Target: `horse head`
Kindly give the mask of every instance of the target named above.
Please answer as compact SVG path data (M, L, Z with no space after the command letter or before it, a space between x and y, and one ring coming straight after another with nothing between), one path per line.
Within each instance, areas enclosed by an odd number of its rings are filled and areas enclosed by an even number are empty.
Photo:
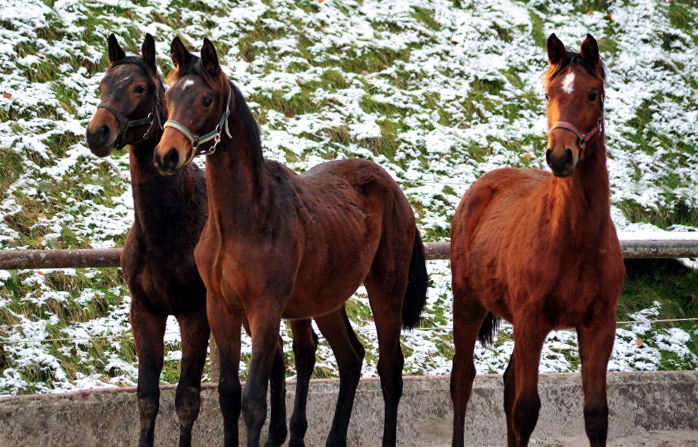
M108 51L110 65L104 77L100 82L101 102L86 130L87 143L93 154L102 157L108 156L113 149L120 149L127 144L134 145L147 140L160 128L159 106L164 88L158 78L156 62L155 43L151 35L147 33L141 49L141 55L127 56L112 33L108 39Z
M554 175L560 177L567 177L573 174L587 144L594 138L598 138L603 131L603 109L605 72L600 58L596 40L589 33L582 45L579 53L568 51L554 33L550 35L547 45L549 67L545 75L545 86L548 109L549 131L546 152L546 160Z
M165 128L161 141L154 154L154 164L163 175L177 175L183 167L190 163L196 155L213 153L224 134L231 138L228 120L236 101L231 101L233 89L222 70L214 46L208 39L204 39L200 57L190 54L177 36L171 44L171 58L176 70L168 77L171 87L167 90L168 114L170 118L165 124Z

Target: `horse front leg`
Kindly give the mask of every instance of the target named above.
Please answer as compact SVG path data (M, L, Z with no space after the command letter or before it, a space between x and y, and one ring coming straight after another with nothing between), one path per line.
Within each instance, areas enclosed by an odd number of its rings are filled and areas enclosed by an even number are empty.
M286 373L285 360L283 350L283 339L279 335L277 347L272 366L270 380L270 413L269 436L265 446L268 447L277 447L283 444L288 433L286 422L286 401L285 403L286 389L285 375Z
M180 424L180 447L187 447L191 446L192 427L199 414L200 408L200 401L201 379L205 362L210 331L205 309L203 305L202 307L184 315L179 315L178 320L181 329L182 351L181 374L176 393L175 405Z
M155 315L144 302L144 295L138 292L136 287L131 288L132 300L130 311L130 318L139 362L138 369L137 399L140 421L140 428L139 447L152 447L154 443L154 431L156 417L158 413L160 392L159 385L159 380L163 365L164 351L164 344L163 339L166 326L167 315Z
M239 378L239 369L241 338L242 311L232 310L222 302L222 299L209 291L207 297L207 314L212 333L219 350L220 359L219 400L224 423L224 447L239 447L238 421L241 409L241 386Z
M471 291L454 292L454 342L455 352L450 384L450 390L454 413L452 447L463 447L466 412L476 374L476 369L474 365L474 351L476 340L484 318L486 314L486 310L474 300ZM455 285L453 291L460 290Z
M582 378L584 398L584 416L586 433L589 439L591 447L606 447L608 422L607 385L606 381L607 365L611 355L615 338L616 324L615 313L610 312L606 315L598 316L587 326L581 326L577 328L579 343L580 358L582 365Z
M261 312L249 312L246 308L246 313L250 326L252 341L252 354L247 382L242 397L242 409L247 431L248 447L258 447L260 443L261 430L266 417L267 406L266 395L273 362L276 355L281 317L281 309L277 313L265 307Z
M527 447L532 433L537 423L541 403L537 389L538 381L538 370L543 343L549 331L534 315L514 324L514 333L515 345L512 360L514 377L508 377L507 382L514 380L515 396L511 410L511 414L508 418L513 429L516 447Z
M304 438L308 427L306 406L309 389L309 384L314 368L316 360L316 353L318 342L318 338L312 328L311 320L293 320L290 322L293 335L293 345L297 374L297 381L293 412L291 417L289 447L305 447Z

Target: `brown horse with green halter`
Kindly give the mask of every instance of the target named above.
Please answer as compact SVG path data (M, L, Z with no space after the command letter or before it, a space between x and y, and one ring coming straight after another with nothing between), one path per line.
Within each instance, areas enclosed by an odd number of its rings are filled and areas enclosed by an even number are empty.
M543 343L550 330L577 328L583 387L586 431L592 447L606 446L608 411L606 392L606 370L615 339L616 321L615 312L621 291L625 270L619 242L610 215L610 191L603 130L604 70L594 38L588 34L579 53L567 51L561 41L553 34L548 41L549 68L545 76L549 129L546 159L553 173L532 169L499 169L486 174L472 185L460 203L452 223L451 257L453 278L455 354L451 382L454 417L453 447L464 446L464 420L475 374L473 355L476 340L491 342L500 316L514 325L514 351L504 376L504 402L509 447L527 447L538 418L540 401L537 390L538 370Z
M220 400L224 419L225 446L237 445L237 421L242 405L249 446L257 446L266 411L266 390L281 319L314 319L335 353L340 370L340 393L327 445L345 445L348 425L364 353L347 320L343 305L363 282L367 290L378 335L380 356L378 366L385 404L384 446L396 445L397 409L402 390L403 356L400 347L401 327L415 327L426 299L427 275L421 240L415 224L414 211L396 183L381 167L365 160L355 159L324 163L299 176L279 163L263 159L259 130L241 92L225 77L212 43L205 39L200 58L190 54L177 37L172 43L171 56L176 68L167 94L169 119L155 155L155 165L165 174L178 174L197 153L208 153L206 175L209 198L209 219L194 254L206 286L209 321L221 354ZM252 356L244 394L238 378L241 316L244 311L249 321L252 339ZM207 143L196 137L214 132L214 136Z
M140 418L140 447L153 446L155 421L159 406L159 378L163 366L164 350L163 336L168 315L174 315L180 324L182 345L181 373L175 404L180 423L180 446L190 446L193 427L200 408L200 386L210 332L206 312L206 290L196 267L193 252L208 216L207 198L204 172L195 165L188 165L177 178L161 176L152 164L153 152L162 134L162 125L167 119L164 85L157 74L155 43L151 35L147 34L140 55L126 56L113 34L108 38L109 69L100 83L102 100L86 131L88 146L95 155L105 157L128 144L135 219L127 239L121 261L123 272L132 296L130 317L139 363L137 399ZM269 446L281 445L287 435L285 405L285 366L280 340L274 358ZM294 336L299 382L308 381L313 368L315 342L309 320L298 322Z

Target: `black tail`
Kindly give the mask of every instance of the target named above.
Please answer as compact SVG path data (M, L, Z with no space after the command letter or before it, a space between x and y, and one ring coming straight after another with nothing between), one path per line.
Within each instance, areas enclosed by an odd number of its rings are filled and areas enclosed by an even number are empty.
M489 311L482 323L481 327L478 334L478 339L483 346L491 345L493 343L493 339L497 332L499 328L500 318L490 312Z
M426 301L428 285L428 276L425 259L424 249L419 231L416 230L412 255L409 268L408 284L403 303L403 314L402 318L403 328L410 329L415 328L421 317Z

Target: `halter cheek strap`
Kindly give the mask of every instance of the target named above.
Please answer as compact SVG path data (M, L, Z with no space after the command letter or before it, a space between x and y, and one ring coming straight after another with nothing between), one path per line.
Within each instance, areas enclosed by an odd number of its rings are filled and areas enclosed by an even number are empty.
M144 118L136 120L129 120L125 117L115 108L111 104L104 102L100 103L97 108L104 108L113 114L119 123L121 130L120 136L115 142L113 148L118 150L124 147L129 129L142 126L148 124L148 128L141 138L130 144L138 144L148 139L151 135L156 123L160 129L163 129L158 112L159 98L159 88L156 82L156 94L155 103L152 111Z
M229 92L226 108L218 124L213 131L201 136L197 136L194 134L182 124L174 120L170 120L166 121L163 127L176 129L186 137L190 142L192 146L191 154L184 164L189 164L197 154L209 155L214 153L221 139L222 130L224 129L228 137L233 139L229 129L229 123L228 118L230 114L230 103L232 95L232 88ZM198 149L201 144L212 140L215 142L209 149L198 152Z

